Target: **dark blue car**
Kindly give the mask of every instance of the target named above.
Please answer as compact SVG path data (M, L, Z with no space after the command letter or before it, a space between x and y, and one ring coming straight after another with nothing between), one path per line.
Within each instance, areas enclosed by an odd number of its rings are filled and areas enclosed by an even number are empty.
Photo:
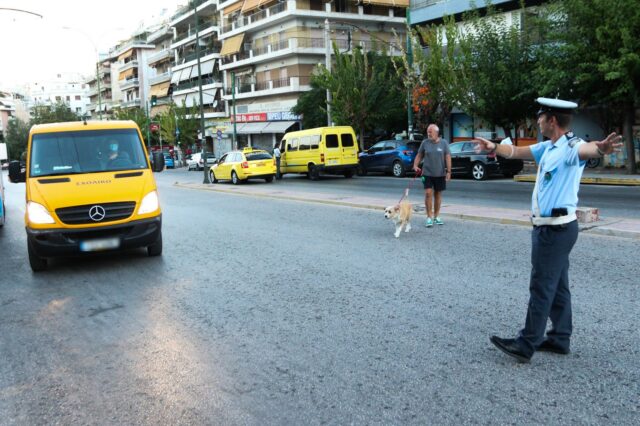
M422 141L404 140L387 140L378 142L367 150L359 154L359 158L358 175L363 176L371 172L391 173L394 177L404 177L407 172L412 172L413 162Z

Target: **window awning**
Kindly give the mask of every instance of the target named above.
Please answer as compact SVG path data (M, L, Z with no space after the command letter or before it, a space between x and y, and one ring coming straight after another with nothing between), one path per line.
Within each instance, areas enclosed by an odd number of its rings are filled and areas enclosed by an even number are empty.
M125 52L118 56L118 61L122 61L127 58L133 55L133 49L130 49L126 51Z
M244 37L244 33L232 37L223 41L223 44L220 53L221 56L228 56L239 52L241 48Z
M120 72L119 76L119 80L123 80L134 75L134 69L132 68L127 69L127 70Z
M241 13L245 14L246 13L250 12L259 7L262 0L245 0L242 6Z
M181 70L180 73L179 81L182 81L189 80L191 76L193 67L188 67Z
M410 0L361 0L359 1L363 4L368 4L385 6L396 7L403 7L407 8L410 4Z
M174 84L178 83L180 78L181 70L177 70L179 71L172 71L171 79L171 83Z
M215 59L211 59L211 60L204 62L203 61L200 65L201 74L202 76L210 74L213 72L214 65L215 63ZM196 70L195 75L197 75L197 66L196 64L195 69Z
M150 87L150 95L152 96L163 97L167 96L168 91L170 84L170 82L164 82Z
M244 2L241 0L236 3L223 9L223 15L228 15L242 8Z
M296 123L295 121L276 121L274 122L269 122L267 126L262 130L262 133L285 133L287 129Z
M241 126L237 126L236 133L245 134L258 134L263 133L263 129L270 123L266 122L253 122L251 123L246 123Z

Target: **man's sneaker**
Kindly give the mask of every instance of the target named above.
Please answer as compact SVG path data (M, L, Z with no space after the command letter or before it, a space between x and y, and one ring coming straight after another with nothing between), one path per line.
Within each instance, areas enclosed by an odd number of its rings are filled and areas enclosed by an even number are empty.
M425 227L431 227L433 226L433 222L432 218L428 217L425 222Z
M440 217L436 217L434 223L438 225L442 225L444 224L441 218Z

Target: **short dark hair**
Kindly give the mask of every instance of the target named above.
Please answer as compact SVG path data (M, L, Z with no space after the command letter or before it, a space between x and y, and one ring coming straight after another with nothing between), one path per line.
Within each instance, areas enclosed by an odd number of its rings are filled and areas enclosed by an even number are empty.
M551 117L555 117L559 127L564 128L568 128L571 123L572 119L572 114L570 113L546 112L541 113L544 114L548 121Z

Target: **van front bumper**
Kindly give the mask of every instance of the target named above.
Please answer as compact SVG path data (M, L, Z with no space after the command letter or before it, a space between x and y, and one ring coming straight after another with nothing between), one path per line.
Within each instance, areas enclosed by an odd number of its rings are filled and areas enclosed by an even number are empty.
M75 255L87 253L81 249L81 244L90 241L117 238L119 242L118 247L110 250L123 250L148 246L156 242L161 232L161 214L157 217L133 221L122 224L99 227L69 229L65 228L49 229L45 230L26 228L28 242L39 257L51 257Z

